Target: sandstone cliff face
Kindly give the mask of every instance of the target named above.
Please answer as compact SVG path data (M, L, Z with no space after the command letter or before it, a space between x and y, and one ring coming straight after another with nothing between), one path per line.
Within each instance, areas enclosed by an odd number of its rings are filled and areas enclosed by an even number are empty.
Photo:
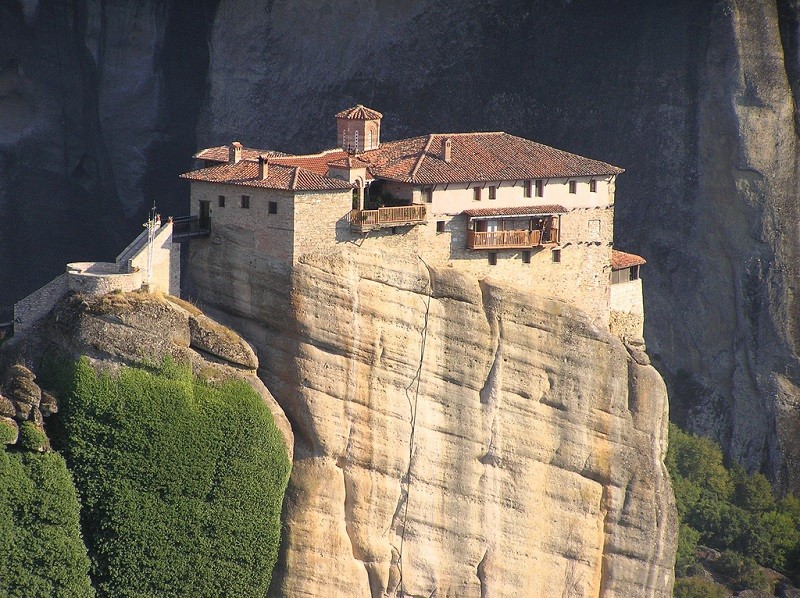
M296 270L289 298L263 291L280 283L267 277L257 282L235 259L236 243L197 251L195 281L205 302L239 314L225 318L255 342L262 366L259 373L288 416L295 435L295 460L285 506L286 534L272 592L280 596L450 596L454 597L583 596L671 596L676 524L672 492L663 463L666 439L667 399L664 384L640 347L628 352L616 338L595 327L582 312L563 304L445 269L427 269L417 258L348 252L331 258L311 257ZM231 271L235 285L212 285L216 269ZM279 313L274 306L283 303L292 307Z

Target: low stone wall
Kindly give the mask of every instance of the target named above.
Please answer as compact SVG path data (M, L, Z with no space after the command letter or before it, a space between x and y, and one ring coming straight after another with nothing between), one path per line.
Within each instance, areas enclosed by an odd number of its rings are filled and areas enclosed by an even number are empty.
M68 287L66 274L61 274L50 282L16 303L14 307L14 330L16 334L24 330L37 320L46 315L61 298L66 294Z
M644 315L641 278L633 281L610 285L610 317L609 328L612 333L622 338L639 338L643 336Z
M67 283L69 290L91 295L102 294L118 290L125 292L137 290L143 285L142 272L135 268L130 272L120 272L118 264L103 262L75 262L67 265Z

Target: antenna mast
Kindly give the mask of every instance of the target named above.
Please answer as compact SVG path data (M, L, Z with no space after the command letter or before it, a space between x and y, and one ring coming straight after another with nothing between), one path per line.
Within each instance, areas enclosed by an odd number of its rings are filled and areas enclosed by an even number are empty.
M154 201L153 206L150 211L148 221L144 225L148 230L147 266L147 275L146 282L148 290L151 290L152 283L153 258L155 233L160 224L160 215L156 213L156 206Z

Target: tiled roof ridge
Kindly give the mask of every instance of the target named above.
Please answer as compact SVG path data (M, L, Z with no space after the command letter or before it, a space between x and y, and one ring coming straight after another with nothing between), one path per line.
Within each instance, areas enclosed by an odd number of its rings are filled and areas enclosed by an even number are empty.
M422 164L422 163L428 152L434 138L434 134L429 134L428 139L424 147L417 160L417 161L410 174L409 179L413 180Z
M290 186L291 189L295 190L297 189L298 177L300 168L296 165L294 168Z
M373 109L367 107L362 104L357 104L357 105L343 110L335 114L336 118L339 118L355 120L371 120L383 118L383 114Z

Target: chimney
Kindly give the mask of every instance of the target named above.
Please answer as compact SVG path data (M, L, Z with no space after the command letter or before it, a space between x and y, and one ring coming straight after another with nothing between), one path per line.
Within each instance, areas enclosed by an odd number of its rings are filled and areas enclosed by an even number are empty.
M258 162L258 178L261 180L267 180L269 172L269 168L268 157L264 155L259 155Z
M229 148L229 164L237 164L242 158L242 145L239 141L234 141Z
M452 155L451 146L451 140L449 137L445 137L442 141L441 144L442 158L445 163L451 163L451 153Z

